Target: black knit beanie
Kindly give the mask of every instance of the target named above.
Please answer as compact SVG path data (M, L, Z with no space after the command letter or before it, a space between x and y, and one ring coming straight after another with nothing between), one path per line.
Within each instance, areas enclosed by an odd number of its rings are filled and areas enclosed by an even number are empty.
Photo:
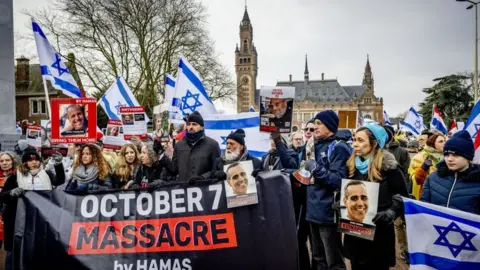
M229 134L226 140L231 139L235 141L244 146L245 146L245 133L243 129L237 129L236 131Z
M196 111L192 113L186 116L188 117L184 118L185 122L193 122L198 124L203 127L204 126L204 122L203 118L199 112Z

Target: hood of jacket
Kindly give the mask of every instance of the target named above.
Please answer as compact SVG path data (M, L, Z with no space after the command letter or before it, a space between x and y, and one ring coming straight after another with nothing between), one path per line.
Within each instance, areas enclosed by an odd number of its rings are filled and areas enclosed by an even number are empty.
M384 171L394 170L398 167L398 163L395 158L394 155L384 149L382 150L383 154L382 169Z
M399 147L400 145L400 143L396 141L393 141L391 142L387 145L388 150L389 149L394 149Z
M468 181L471 181L480 182L480 165L476 164L470 164L470 165L465 171L459 172L458 173L461 177ZM456 173L453 171L449 170L445 160L440 161L442 162L437 163L436 168L437 166L437 172L440 177L444 177L449 175L453 175Z
M335 139L338 140L347 141L351 139L352 138L352 134L350 130L346 129L339 129L335 135Z

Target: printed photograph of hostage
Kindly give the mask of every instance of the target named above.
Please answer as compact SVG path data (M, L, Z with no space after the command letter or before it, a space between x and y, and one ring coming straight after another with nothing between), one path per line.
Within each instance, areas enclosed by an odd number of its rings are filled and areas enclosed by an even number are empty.
M277 98L261 97L262 104L265 103L265 107L267 108L261 116L261 131L272 132L289 133L291 129L292 125L293 105L293 98Z
M133 114L123 114L122 117L122 124L125 125L133 125L134 123L134 119Z
M227 176L224 185L226 191L227 203L227 207L230 208L254 204L258 203L258 199L257 194L255 178L251 175L253 170L253 165L251 160L249 161L245 161L237 162L224 166L224 171Z
M375 230L375 225L372 221L377 212L378 204L378 196L379 184L377 183L365 181L343 179L342 184L340 200L341 217L340 219L339 230L345 233L369 239L372 238Z
M81 105L75 104L64 105L60 106L60 116L61 114L60 120L61 136L83 136L88 134L88 124L87 111L86 113L87 108Z

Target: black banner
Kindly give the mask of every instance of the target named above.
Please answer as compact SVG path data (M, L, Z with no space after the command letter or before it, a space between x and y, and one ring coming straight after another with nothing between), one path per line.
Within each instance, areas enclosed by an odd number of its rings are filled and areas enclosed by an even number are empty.
M160 270L240 269L297 269L297 247L295 222L289 177L274 171L262 173L257 177L258 204L236 208L228 209L223 182L213 184L199 183L193 186L181 182L148 192L122 191L110 193L78 196L65 193L60 187L51 192L27 192L18 202L14 244L14 269L63 269Z

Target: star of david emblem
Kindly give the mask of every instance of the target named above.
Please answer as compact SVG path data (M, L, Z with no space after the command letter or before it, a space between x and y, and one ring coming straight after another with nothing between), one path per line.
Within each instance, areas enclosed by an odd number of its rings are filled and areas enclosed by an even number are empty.
M181 97L182 104L181 104L180 108L185 116L185 114L189 112L184 111L188 109L192 112L196 111L197 107L203 106L203 105L199 100L199 93L196 94L192 94L188 89L186 95L186 96ZM190 100L193 99L193 105L190 104L192 103L187 102Z
M128 105L126 104L121 104L120 100L118 103L118 105L114 106L117 111L117 114L120 114L120 107L123 107Z
M480 126L480 124L474 124L475 130L476 130L472 137L472 139L475 139L477 136Z
M226 145L227 141L227 137L229 136L221 136L222 142L221 144L224 145Z
M456 223L452 222L446 227L441 226L437 225L433 225L439 234L439 238L433 243L436 245L443 246L447 247L455 258L460 254L462 250L473 251L477 251L471 240L477 235L474 233L462 230ZM450 243L447 237L449 232L457 232L463 237L463 241L458 245Z
M62 76L63 73L69 73L69 70L66 68L62 68L61 65L62 63L60 58L58 54L55 54L56 61L50 66L58 70L59 76Z
M419 129L423 126L421 126L421 121L417 119L415 122L415 124L414 124L416 129L418 130Z

